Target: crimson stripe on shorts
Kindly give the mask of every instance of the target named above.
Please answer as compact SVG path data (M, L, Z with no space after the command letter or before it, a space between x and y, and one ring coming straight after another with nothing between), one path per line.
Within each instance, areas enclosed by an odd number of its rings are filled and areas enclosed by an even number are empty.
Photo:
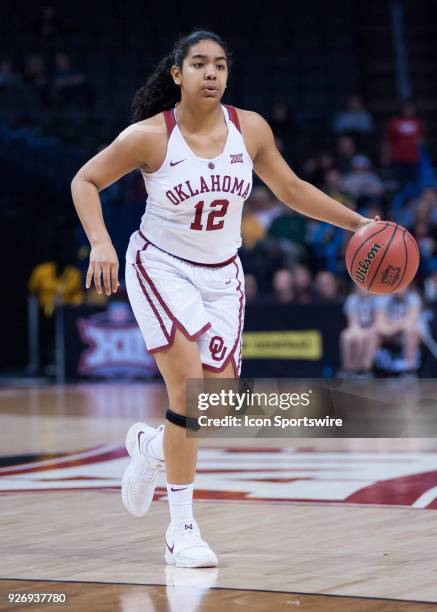
M238 285L237 290L240 294L239 303L239 325L236 342L233 349L232 354L236 349L241 338L242 326L242 317L244 306L244 296L243 292L241 288L241 282L239 278L239 269L237 263L233 262L236 268L236 277L238 281Z
M234 356L232 356L232 360L231 360L234 372L235 377L238 378L240 374L240 370L239 367L236 362Z
M170 342L171 337L167 330L163 321L155 305L149 295L141 280L141 278L137 270L136 271L138 281L143 293L147 300L159 323L163 333L167 341Z
M137 266L143 277L147 283L158 300L163 309L166 313L169 318L175 323L176 319L174 315L166 304L151 278L147 273L142 263L138 251L137 260Z
M142 230L138 230L138 233L140 236L145 242L145 243L149 243L148 239L147 239L141 231Z
M169 343L171 337L167 330L160 314L152 300L149 295L145 287L144 287L137 269L135 269L137 276L139 284L147 300L159 323L165 337ZM139 261L141 264L140 253L146 250L150 243L145 238L145 243L142 249L137 251L137 256L136 261L138 266ZM144 238L140 231L139 230L140 235Z

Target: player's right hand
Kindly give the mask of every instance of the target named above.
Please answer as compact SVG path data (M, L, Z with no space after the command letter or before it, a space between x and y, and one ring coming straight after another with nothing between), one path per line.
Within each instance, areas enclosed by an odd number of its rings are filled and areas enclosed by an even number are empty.
M119 285L118 278L119 264L116 252L111 242L99 242L93 245L90 254L90 260L86 278L86 289L90 288L93 278L97 293L102 294L102 277L105 294L109 296L111 292L115 293Z

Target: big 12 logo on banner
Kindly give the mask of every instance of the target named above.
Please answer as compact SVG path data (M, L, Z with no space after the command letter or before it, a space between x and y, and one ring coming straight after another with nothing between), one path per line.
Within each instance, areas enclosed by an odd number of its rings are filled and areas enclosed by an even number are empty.
M111 302L106 312L94 314L86 318L79 319L77 323L80 337L83 343L89 346L81 354L78 367L78 373L83 376L101 376L109 378L120 377L124 378L151 377L157 373L157 367L154 359L147 351L144 340L128 304L124 302Z

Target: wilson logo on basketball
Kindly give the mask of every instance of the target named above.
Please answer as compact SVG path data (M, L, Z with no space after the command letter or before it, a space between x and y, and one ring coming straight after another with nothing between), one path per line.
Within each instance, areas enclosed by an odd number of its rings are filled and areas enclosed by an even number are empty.
M359 261L357 270L355 272L355 277L358 282L364 284L366 280L369 270L376 255L378 251L382 248L380 244L375 243L371 248L367 254L366 258Z
M212 358L216 361L220 361L222 360L227 349L224 345L224 341L222 337L218 336L213 336L210 341L209 347Z
M382 284L387 284L391 286L398 282L401 274L401 267L394 267L390 265L384 270L381 279Z

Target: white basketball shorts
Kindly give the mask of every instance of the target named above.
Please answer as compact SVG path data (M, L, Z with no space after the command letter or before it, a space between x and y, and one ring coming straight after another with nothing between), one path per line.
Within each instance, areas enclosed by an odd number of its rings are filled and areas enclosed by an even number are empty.
M203 368L220 373L231 361L236 377L241 373L241 362L242 336L245 303L243 270L239 258L219 267L208 267L191 263L167 253L152 244L137 231L131 238L126 258L126 287L132 309L140 328L149 352L156 353L172 346L177 328L189 339L198 343Z

